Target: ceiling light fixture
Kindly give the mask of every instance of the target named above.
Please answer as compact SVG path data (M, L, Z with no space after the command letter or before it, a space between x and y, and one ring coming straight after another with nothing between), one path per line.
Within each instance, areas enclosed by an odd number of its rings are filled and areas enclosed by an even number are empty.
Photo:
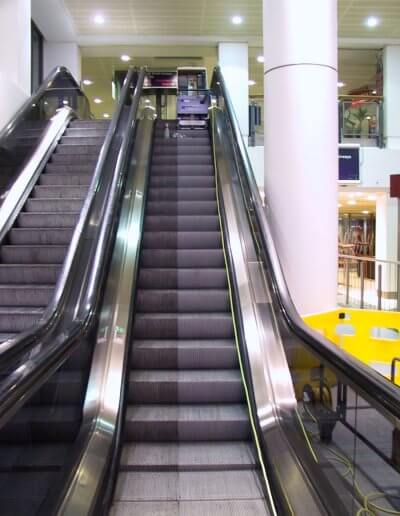
M339 88L341 88L347 85L343 82L339 81L337 84L338 89Z
M92 81L88 79L84 79L83 82L83 83L85 86L89 86L93 84L93 82Z
M103 118L108 119L110 116L108 113L103 113Z
M257 58L257 61L260 63L264 63L265 60L263 55L259 55Z
M102 99L98 98L94 98L94 103L99 104L101 104L103 102Z
M377 90L373 90L372 93L372 95L377 95Z
M351 200L346 203L349 205L356 205L357 203L357 201L353 200Z
M249 86L253 86L256 85L256 81L253 80L249 80L248 83Z
M128 55L125 54L121 55L120 59L124 62L127 62L131 60L131 57Z
M362 214L369 214L369 211L368 210L364 210L363 209Z
M369 16L365 21L365 25L369 28L373 28L377 27L380 23L380 19L378 17L374 16Z
M341 208L342 206L343 205L339 203L338 206L338 208Z
M243 17L238 15L236 15L232 17L231 20L234 25L241 25L243 22Z
M103 15L101 14L96 14L93 19L95 24L102 25L105 23L105 19Z

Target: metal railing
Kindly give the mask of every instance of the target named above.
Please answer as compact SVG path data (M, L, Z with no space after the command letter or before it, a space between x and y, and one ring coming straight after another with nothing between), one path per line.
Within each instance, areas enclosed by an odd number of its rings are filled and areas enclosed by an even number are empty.
M342 306L365 309L371 309L393 311L400 311L400 270L400 262L383 260L367 257L339 254L338 279L338 304Z

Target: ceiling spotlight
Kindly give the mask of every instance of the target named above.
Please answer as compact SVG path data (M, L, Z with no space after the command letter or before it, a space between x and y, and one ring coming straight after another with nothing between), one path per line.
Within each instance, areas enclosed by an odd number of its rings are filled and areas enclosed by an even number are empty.
M349 205L355 205L358 203L354 200L351 200L346 203Z
M347 85L343 82L339 81L337 84L338 89L339 88L341 88Z
M339 203L338 206L338 208L341 208L342 206L343 205Z
M380 23L380 19L375 16L369 16L365 21L365 25L370 28L374 28L378 26Z
M99 104L101 104L103 102L102 99L98 98L94 98L94 103Z
M363 209L362 214L369 214L369 211L368 210L364 210Z
M372 95L377 95L377 91L375 88L372 92Z
M105 19L103 15L101 14L96 14L93 19L95 24L101 25L105 23Z
M232 17L231 20L234 25L241 25L243 22L243 17L238 15L236 15Z
M263 55L259 55L257 58L257 61L260 63L264 63L264 59L265 60Z
M125 54L124 55L120 55L122 56L120 57L123 62L127 62L131 60L130 56Z
M111 117L110 116L108 113L103 113L103 118L107 119Z
M248 83L249 86L254 86L256 83L257 82L253 80L249 80Z
M92 81L88 79L84 79L83 82L83 83L85 86L89 86L93 84L93 82Z
M62 101L64 105L68 105L69 103L70 102L66 99L65 99Z
M375 195L368 195L366 199L369 201L376 201L376 199L377 199Z

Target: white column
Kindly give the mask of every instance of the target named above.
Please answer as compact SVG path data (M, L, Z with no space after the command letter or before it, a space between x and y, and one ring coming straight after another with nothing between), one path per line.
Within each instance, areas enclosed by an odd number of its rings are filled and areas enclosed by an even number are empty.
M263 0L265 73L264 89L265 105L265 192L277 248L291 295L300 314L305 314L336 308L337 290L338 219L337 206L338 153L337 128L337 0Z
M376 208L376 250L375 254L377 260L390 261L398 261L398 199L390 197L388 193L381 193L377 195ZM382 290L384 298L396 298L397 282L396 267L382 263ZM378 277L378 269L376 269L376 281Z
M399 93L400 89L400 46L387 46L384 50L383 64L384 66L384 123L386 142L387 148L400 149L400 97Z
M232 101L242 134L246 138L249 133L248 109L249 101L249 90L248 82L249 78L248 63L248 43L219 43L218 48L218 60Z
M44 43L44 77L54 68L58 66L65 66L71 73L79 84L81 80L81 56L79 46L75 43L72 42L68 43L62 43L46 41Z
M0 104L0 129L6 124L30 94L31 86L31 5L30 0L0 0L0 96L2 100Z

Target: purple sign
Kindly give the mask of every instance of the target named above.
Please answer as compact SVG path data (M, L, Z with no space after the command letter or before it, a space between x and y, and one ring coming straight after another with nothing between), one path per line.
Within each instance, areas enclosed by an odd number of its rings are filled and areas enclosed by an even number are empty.
M360 163L359 150L360 150L358 146L339 146L339 182L347 183L358 182L360 181Z

